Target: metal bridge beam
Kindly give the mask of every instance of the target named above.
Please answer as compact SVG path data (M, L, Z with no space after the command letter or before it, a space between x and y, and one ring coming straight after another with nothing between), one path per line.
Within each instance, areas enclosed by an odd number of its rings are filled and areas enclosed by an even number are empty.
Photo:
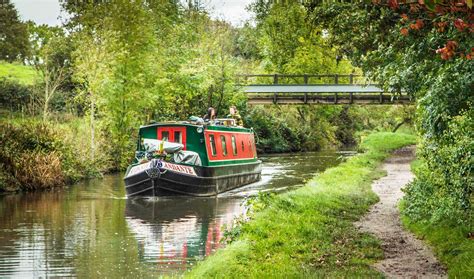
M244 86L244 92L247 93L383 93L384 90L375 85L360 85L326 84L300 85L282 85L252 85Z

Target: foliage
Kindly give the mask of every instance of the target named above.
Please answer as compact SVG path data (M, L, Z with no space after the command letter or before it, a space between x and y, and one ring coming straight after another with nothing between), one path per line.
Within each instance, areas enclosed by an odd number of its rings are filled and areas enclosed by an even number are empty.
M27 25L19 20L18 13L13 4L8 0L3 0L0 4L0 60L5 60L10 62L17 61L21 61L28 58L30 49L28 41L28 34Z
M416 179L406 190L404 213L414 221L422 222L452 224L469 227L474 223L474 211L472 207L474 187L474 141L474 118L473 111L471 110L453 119L443 135L437 140L443 142L440 146L435 143L423 147L417 155L423 160L416 170Z
M226 116L229 105L236 105L241 111L247 126L253 126L259 136L259 151L274 152L314 150L358 141L356 133L372 127L380 127L384 130L394 126L392 122L379 125L381 121L369 121L372 109L343 109L339 107L302 107L286 109L276 108L247 108L245 97L236 85L235 77L241 72L276 71L291 73L313 73L336 72L345 73L355 70L339 57L322 33L322 29L310 26L310 15L305 7L295 1L289 4L277 3L260 7L256 27L249 23L240 29L225 22L212 19L200 5L187 5L173 1L95 1L91 2L61 1L62 6L70 16L64 27L37 26L29 22L30 40L34 56L28 61L36 66L41 80L33 87L35 109L40 102L44 120L52 121L55 116L52 112L70 113L83 117L89 128L80 135L89 135L89 140L82 143L92 163L103 162L108 170L111 165L117 170L125 168L133 154L138 126L153 120L162 121L186 119L191 115L202 116L209 106L216 107L219 116ZM358 124L352 120L360 117L366 123Z
M354 70L345 60L340 64L341 58L327 42L322 33L322 29L311 25L310 15L304 5L297 1L274 1L258 0L250 5L250 10L256 13L257 33L260 38L258 41L258 48L262 57L263 67L266 72L292 73L299 74L308 73L316 74L331 73L347 73Z
M1 91L0 100L0 107L8 109L12 111L20 110L24 110L30 104L32 100L33 90L31 86L27 86L16 82L12 80L4 78L0 78L0 93Z
M352 145L358 143L364 135L373 130L380 131L394 131L403 124L409 125L413 120L414 106L375 106L371 107L363 106L294 106L290 107L256 106L245 110L244 124L253 128L257 136L257 150L264 153L281 152L290 152L316 150L345 145Z
M455 278L469 278L473 277L474 273L472 266L474 266L474 243L472 240L472 225L473 211L469 212L467 216L460 220L448 220L441 222L427 222L430 218L442 216L450 214L453 208L443 203L440 207L436 206L437 199L436 197L448 192L453 196L452 200L456 201L457 199L454 195L460 190L459 185L449 185L455 187L454 191L447 191L441 183L437 186L440 188L434 188L432 184L425 182L434 180L425 177L427 173L425 160L421 160L419 152L416 159L412 164L411 169L416 174L417 178L406 190L412 193L401 203L400 207L402 211L411 213L402 217L403 224L420 238L428 241L438 257L448 268L448 276ZM429 206L435 213L426 212L426 205L422 205L416 208L422 199L417 197L421 195L429 195ZM452 223L461 221L460 225L453 226ZM459 134L455 136L463 141ZM448 212L441 212L444 210L448 210ZM451 216L456 216L459 214L454 214ZM450 167L447 164L445 168ZM464 179L470 179L468 176Z
M0 189L4 191L31 190L49 188L63 185L92 174L94 170L79 161L77 156L72 146L65 143L58 130L46 124L33 121L22 121L17 123L6 123L4 122L0 124L0 160L2 165L1 182Z
M30 38L32 47L32 56L31 63L33 64L41 79L43 95L42 101L43 103L43 109L42 113L44 122L47 120L50 108L49 108L51 101L70 74L70 60L71 46L70 41L65 34L63 29L56 27L50 27L46 25L35 25L31 23L29 28L31 34Z
M371 181L384 174L377 170L377 166L389 155L390 151L415 142L415 136L397 133L375 133L368 137L362 146L367 152L351 158L337 167L329 169L300 189L276 196L248 222L241 226L240 235L230 245L198 264L187 276L192 278L213 277L229 278L242 277L376 277L381 275L368 265L383 256L378 243L372 236L359 233L352 223L360 218L377 199L375 194L370 190Z
M472 189L473 163L471 157L474 150L472 143L472 125L473 121L472 106L474 99L474 65L471 53L474 42L472 31L474 17L472 7L467 7L467 2L447 1L422 1L417 3L405 4L394 0L376 4L340 2L310 5L314 25L328 29L329 40L337 47L339 52L345 54L358 66L375 81L380 83L388 90L395 92L406 91L414 96L418 102L417 116L417 127L422 139L419 150L420 157L425 161L417 176L417 180L407 189L405 213L414 221L436 224L450 222L454 225L473 224L472 213Z

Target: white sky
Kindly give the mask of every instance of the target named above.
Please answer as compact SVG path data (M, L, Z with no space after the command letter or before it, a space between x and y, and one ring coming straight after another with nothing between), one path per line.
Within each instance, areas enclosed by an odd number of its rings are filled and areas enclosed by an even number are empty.
M21 20L32 20L38 24L59 25L61 21L58 16L66 16L60 13L60 5L58 0L12 0L20 14ZM210 13L213 18L223 19L238 27L242 22L250 18L251 16L244 8L253 0L204 0L204 5Z

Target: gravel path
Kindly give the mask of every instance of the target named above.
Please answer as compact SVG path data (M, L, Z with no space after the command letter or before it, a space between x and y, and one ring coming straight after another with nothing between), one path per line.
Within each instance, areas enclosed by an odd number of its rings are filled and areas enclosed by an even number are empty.
M382 241L382 248L384 252L385 259L375 264L374 267L385 274L389 278L447 278L445 270L437 260L431 250L421 240L416 239L414 235L404 230L401 224L399 211L397 206L404 193L400 190L415 177L410 170L410 163L414 157L414 147L408 147L396 151L391 158L384 162L383 169L387 171L387 176L373 182L372 186L372 190L380 197L380 201L371 208L370 212L355 224L361 231L368 232L373 234Z

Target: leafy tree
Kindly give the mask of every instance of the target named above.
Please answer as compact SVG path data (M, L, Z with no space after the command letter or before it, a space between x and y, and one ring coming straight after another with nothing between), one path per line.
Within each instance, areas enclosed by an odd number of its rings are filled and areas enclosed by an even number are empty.
M474 167L472 159L474 148L469 141L470 135L465 128L473 125L472 111L474 100L474 64L472 60L474 43L473 31L474 17L471 1L462 2L454 1L424 1L405 3L394 0L386 2L375 1L374 3L356 2L331 2L323 4L315 4L309 7L313 20L313 25L327 29L330 42L337 46L339 52L347 56L368 75L387 89L396 93L403 90L413 95L418 101L418 126L422 140L420 153L427 166L424 175L420 175L408 192L408 201L407 212L413 217L434 222L451 221L455 223L472 222L472 217L473 173Z
M202 34L203 38L198 46L200 50L195 60L200 62L193 64L198 67L193 69L196 74L201 76L201 91L203 95L205 107L215 107L218 115L226 114L226 110L232 101L232 96L238 94L234 84L234 79L237 67L237 59L232 56L234 48L232 44L232 36L233 31L231 26L227 23L219 21L209 22L209 30Z
M311 24L311 15L303 4L299 1L275 1L259 0L250 5L250 10L254 12L257 24L258 48L263 59L263 67L267 72L294 73L310 73L314 74L321 73L347 73L354 70L347 61L343 60L341 56L336 53L323 34L323 31L321 27Z
M30 39L32 47L32 57L30 61L38 72L41 78L43 89L43 120L46 121L49 113L49 104L57 92L59 87L67 80L70 73L70 64L71 44L69 39L61 28L57 27L52 27L45 25L38 25L30 24L31 34Z
M262 59L262 57L258 45L259 34L257 28L253 26L248 22L246 22L243 27L237 28L234 36L233 37L233 45L235 46L235 50L233 54L235 56L250 60L258 60Z
M76 34L75 41L77 44L73 53L74 67L74 80L80 84L78 97L82 102L89 104L90 144L90 152L91 160L95 160L95 147L96 121L97 99L103 94L109 85L111 77L111 72L114 65L114 53L110 50L115 43L113 35L101 30L90 30L86 29Z
M271 63L276 71L280 72L284 72L284 65L288 63L294 56L296 51L301 44L301 40L309 37L311 31L307 27L305 20L306 13L304 7L294 0L289 2L275 2L275 4L268 6L269 10L263 15L256 17L263 19L258 22L258 27L261 31L260 48L264 55ZM254 10L257 8L254 5Z
M17 60L22 60L28 57L30 52L28 37L28 30L26 24L19 20L18 13L13 4L9 0L5 0L0 3L0 60L6 60L10 62Z
M144 1L113 1L115 2L83 3L67 6L73 11L78 12L71 19L79 21L68 24L73 32L79 33L75 38L78 49L75 56L76 76L87 96L87 102L90 107L91 130L94 131L95 114L99 116L101 130L109 140L109 150L103 150L111 155L115 168L119 169L124 167L128 164L133 148L133 140L138 126L145 121L147 110L154 105L159 98L159 94L154 94L155 85L159 70L156 69L154 53L157 43L154 30L152 10L147 9ZM94 133L91 133L91 148L94 144Z

